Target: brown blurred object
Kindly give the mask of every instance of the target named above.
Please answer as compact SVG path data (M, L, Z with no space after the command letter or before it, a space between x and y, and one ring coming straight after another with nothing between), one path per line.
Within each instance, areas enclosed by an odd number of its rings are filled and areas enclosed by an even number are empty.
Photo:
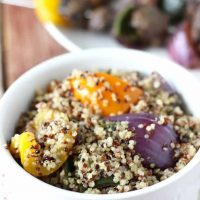
M192 41L194 44L195 49L197 50L198 54L200 54L200 0L187 0L187 19L191 25L191 37Z
M4 87L3 78L2 79L3 75L3 30L2 32L3 28L3 26L2 22L3 24L2 15L2 6L0 3L0 96L2 96L4 91Z
M198 8L199 5L200 7L200 0L189 0L185 1L187 2L186 12L187 16L189 19L193 18L194 13L195 13Z
M156 7L149 5L151 6L145 5L147 6L139 7L132 13L131 22L131 27L134 27L132 28L137 29L137 34L142 38L145 43L149 43L156 46L157 45L159 46L162 41L164 40L168 26L168 17ZM161 20L156 20L159 19Z
M3 61L4 79L5 87L7 87L16 79L23 73L35 65L47 59L66 52L66 50L59 45L51 38L42 25L37 19L33 10L31 9L13 6L7 5L2 5L3 12L2 17L3 15Z

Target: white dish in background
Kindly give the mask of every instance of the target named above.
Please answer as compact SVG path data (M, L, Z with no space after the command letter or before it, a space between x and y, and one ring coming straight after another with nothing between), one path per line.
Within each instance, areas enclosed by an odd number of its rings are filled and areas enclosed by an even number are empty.
M0 102L0 141L1 163L4 167L5 171L1 171L5 176L4 187L3 191L11 191L13 199L19 200L48 198L50 200L61 199L76 200L98 200L102 199L107 200L159 200L189 200L187 199L197 200L197 196L200 188L200 149L187 166L171 177L161 182L143 189L126 193L99 195L78 193L65 190L54 187L43 182L30 175L23 169L16 162L12 157L7 149L2 146L10 139L14 132L15 126L18 119L22 112L26 111L36 89L44 87L47 83L53 79L62 79L74 69L88 70L91 69L108 69L108 67L123 70L136 70L148 75L153 71L158 71L182 96L189 110L196 116L200 116L200 93L197 92L199 88L199 83L193 76L180 66L166 59L162 59L140 51L117 49L92 49L81 52L69 53L47 61L30 70L19 78L7 91ZM2 194L0 190L0 195Z
M82 30L78 30L68 29L64 27L60 27L50 23L51 24L45 24L45 28L54 39L62 46L66 49L73 52L74 51L80 51L81 49L98 48L106 47L107 48L125 48L115 40L111 35L104 33L98 33ZM158 56L170 59L165 48L147 48L146 51ZM188 70L191 71L200 81L200 69L195 69L197 70Z

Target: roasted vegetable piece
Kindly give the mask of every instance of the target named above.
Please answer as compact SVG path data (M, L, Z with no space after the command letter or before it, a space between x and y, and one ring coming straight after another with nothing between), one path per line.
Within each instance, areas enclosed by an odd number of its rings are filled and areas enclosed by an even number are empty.
M20 135L19 136L19 143L18 147L19 155L21 162L22 165L26 171L35 176L47 176L51 174L61 167L66 160L69 154L69 150L72 148L73 144L72 142L68 142L74 140L74 138L71 134L71 132L68 132L64 137L66 138L62 141L64 141L65 145L61 145L59 149L55 152L56 156L56 158L52 163L51 167L45 165L45 162L44 149L37 141L34 134L30 132L25 132ZM11 141L11 146L15 146L15 141Z
M41 147L36 140L34 133L26 132L20 135L19 149L21 162L25 170L35 176L46 176L52 173L58 169L62 164L63 163L62 160L65 160L67 154L63 155L64 156L59 156L59 159L61 159L61 162L49 170L41 163L42 159L42 151Z
M20 158L22 165L26 171L35 176L46 176L51 174L61 167L67 159L69 155L69 152L72 148L75 142L77 134L75 128L73 128L69 121L67 117L64 113L54 110L46 108L41 108L38 112L33 121L34 128L36 133L29 132L25 132L19 135L15 135L11 140L10 148L11 152L16 158ZM52 128L50 133L44 127L45 125L50 126L54 122L53 126L56 127L56 133L54 133ZM54 143L48 143L47 141L49 134L51 135L49 139L55 138ZM69 127L65 129L60 128L58 124L62 124L64 128L65 126ZM45 135L42 134L38 135L43 131Z
M162 75L157 72L153 72L152 75L153 77L159 81L160 85L160 87L158 88L160 88L164 91L168 92L170 94L174 94L175 92L175 91L171 86L165 79Z
M70 173L75 171L74 160L72 156L69 156L69 157L66 162L64 166L65 174L69 173L70 171Z
M133 138L136 142L135 149L136 153L140 154L144 160L144 164L147 165L158 167L162 169L168 168L173 166L175 162L174 156L174 152L173 148L178 141L177 136L171 125L167 123L157 116L147 113L137 113L133 114L129 114L110 117L106 119L113 121L128 121L129 125L129 129L135 133L135 135Z
M155 6L141 6L134 10L131 17L131 27L135 29L140 37L144 44L149 45L158 45L162 43L165 38L167 30L168 24L168 19L166 15L160 10Z
M119 42L129 47L136 46L140 46L141 44L141 39L138 34L136 29L134 29L131 25L130 20L131 22L131 16L134 10L134 7L130 6L129 6L125 8L125 9L120 12L119 12L114 21L113 28L113 34Z
M188 22L184 22L179 28L169 41L168 46L168 52L172 59L178 63L186 67L190 68L194 68L200 66L200 57L195 46L191 36L191 24Z
M69 120L66 114L56 110L50 109L46 107L42 108L41 107L38 111L38 112L33 121L34 121L34 127L36 131L40 131L39 130L44 122L50 122L54 120L57 120L62 121L66 123L69 121Z
M98 180L95 182L95 187L98 188L113 187L117 185L118 184L114 182L113 179L115 177L111 176L108 176L110 177L102 177Z
M113 29L113 33L116 38L122 43L128 46L133 47L145 47L149 45L159 45L164 39L166 35L168 21L166 15L160 11L157 7L153 6L150 6L145 5L141 6L136 6L128 7L123 10L116 16Z
M101 72L97 72L99 73L87 74L85 76L75 77L71 79L71 85L74 96L84 104L88 105L94 109L95 111L98 110L105 116L114 115L125 113L128 111L131 105L136 104L143 94L142 90L136 87L131 86L126 82L116 76L111 75Z

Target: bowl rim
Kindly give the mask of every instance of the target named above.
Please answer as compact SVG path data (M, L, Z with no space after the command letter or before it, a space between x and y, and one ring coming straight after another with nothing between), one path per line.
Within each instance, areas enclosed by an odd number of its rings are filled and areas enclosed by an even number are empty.
M8 89L5 93L0 101L0 116L1 114L1 109L4 104L6 104L6 99L9 93L13 92L17 86L19 82L34 73L40 74L42 70L47 70L52 63L56 63L63 60L75 57L87 55L94 53L103 53L101 52L113 53L138 54L142 55L148 59L157 59L161 63L166 62L170 65L174 67L181 73L186 76L195 83L199 85L199 81L190 73L185 69L179 65L167 59L158 57L149 53L142 51L138 50L113 48L97 48L93 49L90 49L78 52L68 53L63 54L47 60L37 65L20 76ZM138 190L121 193L113 194L100 194L106 200L118 199L131 198L149 194L155 191L155 190L159 190L178 180L192 170L200 161L200 148L195 155L185 167L170 177L160 182L142 189ZM3 150L2 153L7 157L7 161L15 167L16 172L19 176L23 176L27 178L27 180L34 181L36 182L32 184L38 184L38 186L42 186L46 190L50 190L61 193L65 196L69 193L77 198L84 199L88 199L88 200L92 199L94 200L99 199L100 195L98 194L88 194L75 192L59 188L55 186L46 183L31 175L22 168L14 159L10 154L8 150L7 150L2 146L4 142L2 134L0 134L0 143L3 142L0 146Z

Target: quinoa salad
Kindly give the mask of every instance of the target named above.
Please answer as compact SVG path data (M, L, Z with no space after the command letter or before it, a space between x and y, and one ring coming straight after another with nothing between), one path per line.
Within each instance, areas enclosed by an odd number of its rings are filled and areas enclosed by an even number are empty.
M155 72L149 75L144 75L134 71L128 72L110 70L106 71L95 71L93 72L75 70L62 81L55 80L51 81L46 88L41 89L36 92L28 111L20 116L15 132L8 145L11 153L17 162L29 173L41 180L54 186L68 190L85 193L105 194L126 192L141 189L150 186L166 179L181 170L193 158L200 146L200 120L189 113L184 105L184 101L181 97L165 80L161 75Z

